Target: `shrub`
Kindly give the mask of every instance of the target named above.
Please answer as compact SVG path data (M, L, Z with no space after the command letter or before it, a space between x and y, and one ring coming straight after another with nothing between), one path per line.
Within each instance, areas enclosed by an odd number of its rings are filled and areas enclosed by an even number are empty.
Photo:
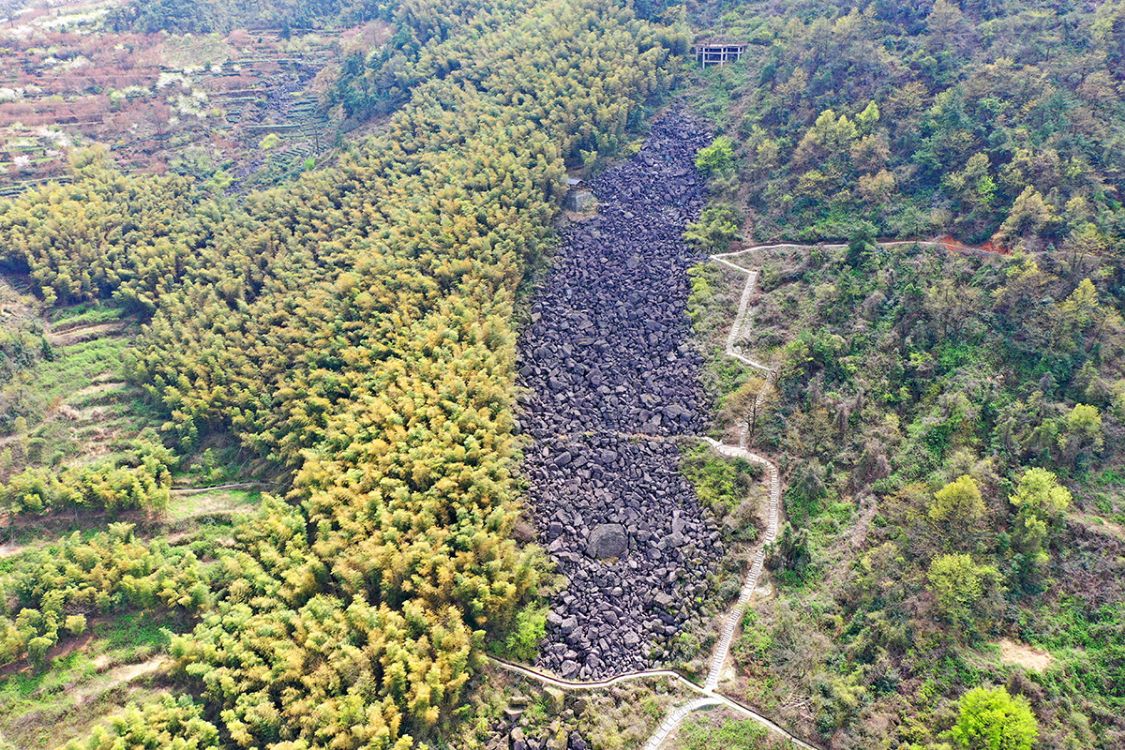
M710 145L700 149L697 154L695 162L697 168L704 173L711 175L730 173L734 167L734 142L728 136L718 136Z
M970 527L984 518L985 508L979 487L975 479L967 475L962 475L939 490L930 506L928 516L935 522L962 528Z
M1022 475L1015 492L1008 499L1016 511L1013 534L1018 553L1015 559L1016 573L1026 588L1033 590L1038 588L1043 569L1049 560L1048 548L1051 538L1058 528L1064 513L1071 503L1072 497L1069 490L1059 484L1057 478L1052 472L1039 468L1030 468Z
M1038 723L1026 698L1022 696L1011 696L1004 687L988 688L980 687L965 693L959 701L959 713L957 721L950 733L956 745L969 750L1031 750L1038 735Z
M937 557L931 562L928 574L929 583L943 615L956 627L973 627L981 612L981 607L987 595L995 590L999 580L999 571L993 566L976 564L969 554L948 554Z
M537 604L525 607L516 614L514 624L504 641L501 655L509 659L520 662L531 662L538 653L539 645L546 635L546 625L547 607Z
M728 246L740 236L741 215L732 205L719 203L710 205L704 209L699 220L689 225L684 235L685 240L707 251L718 252L726 250Z
M131 704L121 713L111 718L103 725L95 728L88 737L68 743L63 750L117 750L121 748L168 748L172 750L207 750L221 747L218 728L203 718L203 708L186 697L175 698L164 694L159 699L139 707Z

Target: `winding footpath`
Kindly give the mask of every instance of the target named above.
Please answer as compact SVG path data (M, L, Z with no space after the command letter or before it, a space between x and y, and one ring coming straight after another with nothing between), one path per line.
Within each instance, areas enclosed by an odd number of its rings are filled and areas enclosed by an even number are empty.
M747 450L744 430L737 445L724 444L710 438L702 438L717 453L727 457L743 459L764 466L769 489L769 499L766 529L759 543L736 603L725 617L719 639L712 654L705 683L701 686L672 670L660 669L631 672L596 681L583 681L562 679L530 667L492 658L493 663L506 670L556 688L573 691L602 689L629 682L668 678L699 695L689 702L672 708L645 744L643 750L657 750L691 713L704 708L722 706L759 723L770 731L787 739L795 746L809 750L816 748L754 710L717 692L738 626L759 582L764 565L766 546L775 540L780 523L781 509L781 485L779 469L771 459ZM759 271L746 269L731 261L731 257L774 247L799 247L787 245L754 247L734 253L714 255L710 260L747 275L736 316L726 342L725 353L772 379L775 369L752 359L743 352L739 342L750 323L753 311L752 303L757 291Z
M716 693L729 656L735 634L753 595L758 586L764 565L766 547L776 539L781 517L781 486L779 469L771 459L748 450L746 432L744 428L739 435L738 445L728 445L709 438L703 438L714 451L725 457L740 458L765 467L769 491L766 529L759 543L737 600L727 615L711 658L708 675L702 689L702 697L672 709L644 746L644 750L658 750L689 714L701 708L724 705L756 720L767 728L786 737L797 747L813 748L765 717L727 698ZM756 269L747 269L730 261L730 257L763 249L759 246L735 253L712 255L711 260L746 275L746 281L740 298L739 307L726 341L725 353L772 380L776 374L776 369L753 359L743 352L739 342L750 324L760 271Z
M702 686L673 670L659 669L629 672L602 680L586 681L562 679L534 668L490 657L491 661L502 669L562 690L581 691L603 689L624 683L657 679L670 679L698 695L690 701L672 708L644 745L642 750L658 750L687 717L697 710L721 706L759 723L768 730L804 750L819 750L815 746L801 739L753 709L717 692L739 624L759 582L764 564L766 546L775 540L781 520L781 486L779 469L771 459L746 449L747 437L743 428L737 445L724 444L710 438L702 438L717 454L742 459L764 466L769 487L769 501L766 530L759 544L737 600L725 618L719 639L711 656L707 678ZM773 379L777 369L755 359L740 344L751 324L761 269L746 267L735 262L735 258L778 249L810 250L816 248L834 250L846 248L846 244L805 245L794 243L777 243L753 246L738 251L712 255L709 260L747 276L736 315L725 343L725 354ZM900 240L877 243L882 247L915 245L984 253L983 249L937 240ZM636 436L651 439L663 439L656 436Z

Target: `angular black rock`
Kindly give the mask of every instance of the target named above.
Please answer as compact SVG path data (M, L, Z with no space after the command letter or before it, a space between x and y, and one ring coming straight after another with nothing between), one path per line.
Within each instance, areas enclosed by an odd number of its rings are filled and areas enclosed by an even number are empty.
M670 442L628 437L638 435L657 437L700 434L708 405L698 379L703 362L692 346L685 307L689 286L686 270L701 258L681 240L687 223L697 218L705 200L703 181L694 168L695 151L710 141L704 127L677 111L656 122L642 152L590 181L600 206L597 218L568 226L551 270L533 302L532 321L520 340L520 379L525 391L519 425L534 441L526 452L525 466L539 539L570 584L554 598L539 664L569 678L596 678L649 667L653 648L670 640L707 588L707 577L723 553L718 532L702 511L694 492L678 471L679 450ZM615 525L623 526L628 540L624 553L596 560L600 537Z

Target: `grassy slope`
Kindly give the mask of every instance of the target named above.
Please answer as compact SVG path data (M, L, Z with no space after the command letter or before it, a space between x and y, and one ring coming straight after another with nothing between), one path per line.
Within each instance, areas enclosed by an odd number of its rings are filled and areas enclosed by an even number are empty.
M154 621L151 616L125 615L115 619L94 623L89 636L68 644L42 672L27 670L6 674L0 682L0 748L6 742L22 750L53 748L82 733L129 702L146 699L160 692L161 653L168 643L167 629L177 633L184 628L181 623Z

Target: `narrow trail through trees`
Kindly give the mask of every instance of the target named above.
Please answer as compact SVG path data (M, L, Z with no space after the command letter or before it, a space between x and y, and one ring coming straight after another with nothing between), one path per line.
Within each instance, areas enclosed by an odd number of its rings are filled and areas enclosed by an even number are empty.
M759 583L764 564L766 545L775 540L781 520L781 484L779 468L771 459L748 450L746 432L742 429L737 446L723 443L710 438L702 438L717 454L740 458L765 466L769 493L766 530L756 550L737 601L725 617L719 640L711 656L707 678L702 686L672 670L660 669L634 671L599 680L571 680L559 678L535 668L492 658L493 663L506 670L550 686L565 690L597 690L628 682L662 679L669 679L699 695L691 701L672 708L645 744L642 750L658 750L692 712L706 708L722 706L757 722L772 732L790 741L794 746L811 750L816 748L751 708L717 692L739 624ZM712 255L710 260L746 276L737 311L725 344L725 354L773 379L776 375L776 368L755 359L740 344L751 325L761 270L734 263L735 258L778 249L810 250L816 248L834 250L846 248L844 244L803 245L795 243L778 243L754 246L728 253ZM877 243L882 247L917 245L949 250L948 243L937 240L902 240ZM665 440L698 439L669 436L645 436ZM976 251L980 249L967 247L959 249Z
M764 565L766 545L775 540L780 523L781 507L781 486L779 469L771 459L747 450L745 432L741 432L738 445L724 444L710 438L702 439L720 455L745 459L765 467L769 493L766 531L759 542L737 601L725 617L720 636L710 659L708 675L703 687L672 670L646 670L627 673L603 680L583 681L560 679L533 668L493 659L501 668L563 690L590 690L607 688L620 683L663 678L671 679L701 695L688 703L672 708L645 745L643 750L657 750L692 712L709 707L724 706L761 724L769 730L786 738L798 747L812 749L810 745L752 709L716 692L740 621L758 585ZM772 378L776 370L743 354L738 343L741 335L747 328L753 312L752 302L757 290L759 271L746 269L730 261L729 257L768 247L762 246L733 253L712 256L712 260L747 275L738 310L726 343L726 354Z

